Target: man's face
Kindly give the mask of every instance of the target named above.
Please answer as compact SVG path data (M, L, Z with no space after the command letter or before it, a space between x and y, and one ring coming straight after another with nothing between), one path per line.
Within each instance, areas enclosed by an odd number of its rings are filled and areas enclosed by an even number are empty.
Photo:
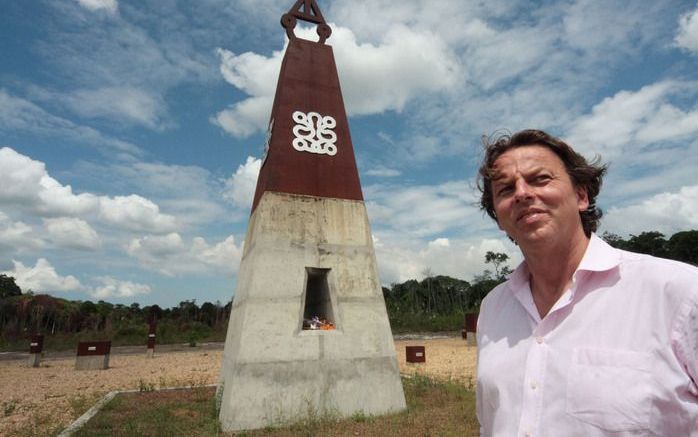
M499 226L503 230L523 248L528 244L547 242L555 243L578 237L583 231L579 212L588 209L588 197L585 190L574 186L563 163L555 153L543 146L532 145L511 149L500 156L494 163L494 176L491 183L494 206Z

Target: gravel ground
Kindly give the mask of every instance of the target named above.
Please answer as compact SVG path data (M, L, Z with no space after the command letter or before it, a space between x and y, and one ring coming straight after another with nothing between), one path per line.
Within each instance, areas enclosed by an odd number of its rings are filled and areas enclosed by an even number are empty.
M192 348L156 348L155 358L149 359L145 357L145 348L132 348L112 348L109 370L103 371L75 371L75 356L68 357L60 356L43 360L40 368L29 368L25 359L0 360L0 435L45 435L56 429L63 429L90 407L108 391L207 384L216 384L219 375L222 351L222 344ZM475 373L476 347L468 346L462 338L414 338L396 339L395 344L401 372L407 374L417 373L445 379L453 379L468 384L473 384ZM407 364L405 357L405 346L425 345L426 364Z

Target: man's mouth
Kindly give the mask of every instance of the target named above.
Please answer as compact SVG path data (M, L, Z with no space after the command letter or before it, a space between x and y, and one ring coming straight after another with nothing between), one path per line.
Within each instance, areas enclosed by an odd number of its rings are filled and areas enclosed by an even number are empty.
M532 208L520 213L517 217L517 222L526 221L527 219L532 217L538 214L544 213L544 211L540 209Z

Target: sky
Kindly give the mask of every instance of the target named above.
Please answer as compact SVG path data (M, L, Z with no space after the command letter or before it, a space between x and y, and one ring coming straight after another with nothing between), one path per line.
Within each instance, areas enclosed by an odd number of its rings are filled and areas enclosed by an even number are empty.
M14 277L22 289L69 299L172 307L185 300L229 302L233 295L280 63L287 39L278 19L294 4L294 0L0 0L0 272ZM317 0L333 32L326 44L333 46L383 285L440 274L470 280L485 269L486 251L507 252L512 268L522 259L519 251L478 207L475 175L482 152L482 137L529 128L540 128L564 139L591 160L598 155L611 166L597 203L605 213L600 230L625 236L655 229L667 235L698 228L698 5L695 1L523 0ZM315 31L306 27L296 33L312 39Z

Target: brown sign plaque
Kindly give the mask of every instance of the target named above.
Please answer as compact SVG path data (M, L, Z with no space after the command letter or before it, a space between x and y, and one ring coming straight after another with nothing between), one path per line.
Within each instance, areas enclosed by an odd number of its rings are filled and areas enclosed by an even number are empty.
M43 349L44 335L40 334L36 334L31 336L30 349L29 353L32 354L37 354L42 353Z
M93 356L106 355L110 354L111 341L88 341L84 342L79 342L77 350L77 356Z
M425 346L406 346L406 361L409 363L423 363L426 361Z

